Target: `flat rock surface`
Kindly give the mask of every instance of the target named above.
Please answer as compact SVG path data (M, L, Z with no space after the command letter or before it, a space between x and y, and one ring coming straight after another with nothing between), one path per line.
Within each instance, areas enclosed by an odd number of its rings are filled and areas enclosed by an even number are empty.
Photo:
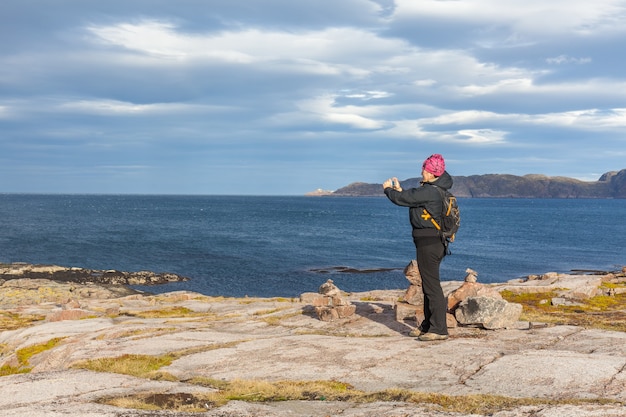
M320 322L311 307L297 299L233 298L209 297L187 291L151 296L130 295L114 298L84 298L31 305L3 305L3 311L10 313L24 312L49 317L61 311L79 309L92 315L78 320L41 320L28 327L0 332L0 365L17 365L16 350L63 337L55 347L34 355L29 361L31 373L0 377L0 417L73 416L113 417L130 416L199 415L181 413L131 410L95 403L100 398L150 392L169 393L203 393L210 389L183 382L156 381L124 375L75 369L70 366L80 360L135 354L155 355L190 350L162 370L185 382L194 377L206 377L219 380L249 379L306 381L311 380L335 380L350 384L356 389L373 392L393 388L453 395L490 394L523 398L570 399L608 399L616 402L608 404L527 406L495 413L496 417L626 416L626 333L596 330L570 326L545 326L537 328L521 322L519 328L491 331L469 327L452 329L447 341L421 342L407 335L416 322L396 322L393 305L403 291L376 291L348 296L356 308L355 316L331 322ZM233 401L223 407L209 409L200 415L216 416L459 416L463 414L446 412L432 405L385 402L358 404L326 401L291 401L263 404ZM174 308L184 308L180 314L148 316L150 312L163 312Z

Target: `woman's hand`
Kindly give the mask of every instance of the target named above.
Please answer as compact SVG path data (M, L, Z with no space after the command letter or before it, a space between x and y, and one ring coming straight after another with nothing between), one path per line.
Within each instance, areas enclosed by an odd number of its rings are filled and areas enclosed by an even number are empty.
M388 179L383 183L383 189L390 188L392 188L397 191L402 191L399 181L397 177L393 177Z

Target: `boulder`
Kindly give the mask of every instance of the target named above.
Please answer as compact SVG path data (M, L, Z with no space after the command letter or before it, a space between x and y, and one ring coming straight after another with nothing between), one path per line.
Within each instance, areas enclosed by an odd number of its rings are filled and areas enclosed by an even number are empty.
M470 268L466 268L466 276L462 285L449 293L447 297L448 305L448 327L454 327L458 324L455 317L454 312L462 302L471 297L488 297L496 299L502 299L502 297L496 289L477 282L478 273Z
M510 303L505 300L491 297L469 297L460 303L455 312L455 317L459 324L466 325L478 325L491 330L496 329L513 327L519 320L522 310L522 304Z
M502 299L501 294L496 289L477 282L468 282L466 281L457 289L452 292L448 295L448 311L452 312L465 300L470 297L486 297L498 299Z
M410 304L404 301L399 301L394 304L396 320L401 322L405 320L415 320L420 324L424 317L423 309L424 309L423 303L419 305Z

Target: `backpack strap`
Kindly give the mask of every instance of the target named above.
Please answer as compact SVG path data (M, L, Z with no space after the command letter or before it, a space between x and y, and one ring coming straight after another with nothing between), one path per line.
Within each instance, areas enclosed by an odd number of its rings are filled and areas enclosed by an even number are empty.
M422 219L426 220L431 222L437 230L441 232L442 228L431 213L427 211L424 207L421 215ZM434 184L430 183L426 182L428 183L424 183L432 186L436 188L441 198L441 202L442 208L444 205L444 201L445 197L444 194L444 190L440 187ZM442 213L443 215L443 210Z
M452 254L449 248L450 241L443 234L442 228L439 224L427 209L423 207L423 211L421 215L422 219L429 221L433 224L436 229L440 232L440 236L444 247L444 256ZM445 205L445 193L444 189L434 184L430 183L426 183L436 188L441 198L441 203L443 208ZM447 214L442 211L442 215L449 215L450 207Z
M441 227L431 214L425 209L427 208L423 208L423 211L421 215L421 218L427 221L430 221L438 231L441 231Z

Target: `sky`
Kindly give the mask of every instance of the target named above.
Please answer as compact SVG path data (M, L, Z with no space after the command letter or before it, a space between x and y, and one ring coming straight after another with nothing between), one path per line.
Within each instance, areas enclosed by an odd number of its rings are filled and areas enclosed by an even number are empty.
M443 154L450 175L541 174L595 181L605 172L626 169L626 0L261 0L1 0L0 13L0 193L51 193L301 195L317 189L334 190L354 182L380 183L394 175L402 180L421 176L421 162L432 153Z

